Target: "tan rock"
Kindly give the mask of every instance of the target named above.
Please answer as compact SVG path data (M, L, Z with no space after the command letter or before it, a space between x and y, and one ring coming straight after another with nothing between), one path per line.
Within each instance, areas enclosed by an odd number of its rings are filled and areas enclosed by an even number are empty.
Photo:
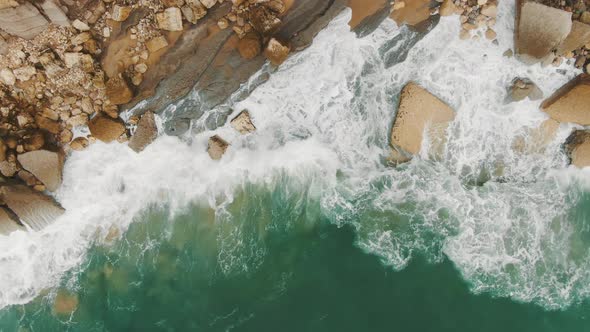
M413 0L409 1L405 1L405 5L401 8L395 11L391 14L391 18L399 25L407 24L411 26L415 26L427 20L430 16L430 0Z
M78 66L80 62L80 59L81 53L75 52L68 52L64 53L64 62L67 68L72 68Z
M43 12L49 19L51 23L60 26L66 27L70 26L70 22L65 13L56 2L57 0L46 0L40 3L40 7L42 8Z
M33 151L41 149L45 144L45 140L44 135L40 132L36 132L34 133L24 140L24 149L28 151Z
M0 0L0 9L11 8L16 7L20 4L14 0Z
M146 41L146 46L149 52L153 53L159 50L168 46L168 42L164 36L157 36L159 37L155 37L147 42Z
M541 106L542 110L548 114L553 119L560 122L568 122L575 123L586 126L590 124L590 76L586 74L582 74L556 91L553 95L544 101Z
M564 55L569 52L571 52L589 43L590 43L590 25L582 23L577 21L573 21L571 31L564 41L558 46L557 51L557 55Z
M88 122L88 126L90 131L93 136L102 141L108 143L118 139L126 130L124 123L119 119L114 119L110 117L100 114L98 114Z
M33 186L36 185L37 181L37 180L33 174L25 170L20 170L17 174L19 178L29 186Z
M408 83L401 92L399 106L398 110L391 134L391 143L395 150L403 154L415 155L419 153L422 145L425 130L429 130L431 134L439 135L444 134L447 125L454 119L455 115L454 111L447 105L439 99L415 83ZM444 141L443 137L430 137L432 143L436 141Z
M219 20L217 24L220 29L223 30L228 28L229 26L229 21L227 19L223 18Z
M84 150L89 144L88 140L84 137L77 137L70 143L70 147L72 150L79 151Z
M0 138L0 162L7 160L6 159L6 153L7 147L2 138Z
M495 18L497 15L497 4L493 3L489 3L491 4L484 5L481 10L481 14L482 14L488 17Z
M266 58L270 60L273 65L278 66L284 62L287 58L289 54L290 50L289 45L284 45L275 38L271 38L268 43L265 49L264 54Z
M261 39L257 32L252 32L245 35L244 38L240 39L238 43L238 50L240 55L245 59L252 59L259 55L261 51Z
M82 32L75 36L71 39L71 43L74 45L79 45L84 43L91 39L91 34L88 32Z
M458 10L457 6L453 3L453 0L444 0L439 9L439 14L442 16L450 16L456 14L457 10Z
M126 82L122 77L118 76L109 79L106 83L106 94L112 104L116 105L120 105L128 103L132 98L133 94Z
M257 129L256 128L252 122L249 112L247 110L243 110L245 111L240 112L236 117L232 119L230 123L233 128L240 133L244 135L255 131Z
M112 12L111 17L114 21L122 22L126 20L129 16L133 8L129 6L125 6L115 5L114 4Z
M580 16L580 20L581 22L586 24L590 24L590 11L584 11Z
M1 82L6 85L11 86L15 84L16 82L16 78L14 74L11 69L6 68L2 68L4 69L0 69L0 82Z
M137 129L131 138L128 146L132 149L137 152L141 152L143 150L157 138L158 134L158 129L156 123L154 114L151 112L147 112L142 115L137 125Z
M220 160L227 149L229 145L229 143L228 143L220 137L216 135L209 138L208 146L208 150L207 151L212 160Z
M35 191L23 185L13 185L5 184L0 187L0 198L10 210L14 212L19 219L21 223L29 227L33 230L37 231L42 229L53 222L64 213L64 209L60 206L51 198Z
M497 35L495 31L492 29L488 28L485 33L485 35L486 39L490 40L494 40L495 39Z
M19 223L18 218L12 216L12 213L4 207L0 206L0 235L8 235L13 232L20 230L25 230L25 228Z
M49 22L39 11L35 6L28 2L26 2L14 8L7 8L0 10L0 29L1 29L10 34L26 39L32 39L48 27Z
M160 29L170 31L183 31L182 21L182 17L181 10L176 7L171 7L164 10L164 12L158 13L156 15L157 22Z
M528 62L538 62L547 58L550 54L568 35L572 29L571 13L537 3L517 0L517 10L515 42L516 53L521 60Z
M58 134L61 130L61 126L59 122L52 120L40 115L38 115L34 118L36 123L39 128L47 131L50 133L54 134Z
M86 31L90 30L90 27L85 23L78 19L76 19L72 22L72 26L78 30L81 31Z
M576 130L570 135L566 141L565 147L571 161L571 164L579 168L582 168L590 166L590 132L585 130Z
M18 170L16 163L6 160L1 162L0 163L0 174L1 174L6 177L11 177L15 175Z
M217 2L217 0L200 0L201 4L207 8L212 8Z
M53 311L55 315L62 316L69 316L78 309L79 301L77 294L71 294L63 290L59 290L54 301Z
M49 191L56 191L60 186L62 181L63 159L60 153L44 150L33 151L27 152L18 156L18 160L24 169L30 172L46 186Z
M512 84L508 90L508 95L507 102L513 102L522 100L528 97L531 100L535 100L542 99L543 95L542 91L538 88L536 84L530 80L526 78L515 78L512 82Z
M24 82L30 80L36 73L36 69L32 66L22 66L24 67L20 67L13 70L14 75L16 79Z

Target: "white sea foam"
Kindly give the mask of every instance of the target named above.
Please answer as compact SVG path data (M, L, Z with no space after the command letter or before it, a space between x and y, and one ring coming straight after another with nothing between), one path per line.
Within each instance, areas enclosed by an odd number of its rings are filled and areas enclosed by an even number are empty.
M374 34L359 40L347 28L350 11L341 15L317 36L313 46L293 56L247 99L233 106L237 112L248 108L257 127L257 133L242 137L228 125L215 130L190 135L190 144L173 137L161 137L139 155L122 145L97 143L84 152L75 152L66 163L63 186L56 196L68 211L56 224L39 233L14 233L0 241L0 306L27 302L42 290L57 284L64 272L80 265L93 241L108 236L114 226L124 231L140 211L157 204L179 212L195 201L221 209L245 183L267 183L280 171L295 180L318 178L322 212L336 224L352 224L358 232L358 245L397 269L405 267L416 252L424 253L431 261L440 261L444 254L452 260L476 292L488 291L520 300L533 301L554 309L584 298L590 290L590 245L575 237L587 221L570 213L590 186L588 171L567 168L559 146L572 127L562 124L555 140L541 153L522 155L512 151L514 140L547 119L538 109L540 100L504 104L505 88L516 75L530 78L548 95L575 75L569 67L566 76L553 67L529 66L501 55L512 46L514 3L502 0L497 25L499 46L485 40L460 41L458 17L443 18L438 26L412 49L404 62L386 69L378 49L401 32L392 21L386 21ZM396 169L385 166L382 160L388 153L388 134L401 88L410 80L416 81L450 104L457 112L456 120L448 131L449 139L443 161L435 162L419 158ZM211 161L206 152L207 138L215 132L232 143L222 161ZM481 186L476 185L482 177L491 180Z

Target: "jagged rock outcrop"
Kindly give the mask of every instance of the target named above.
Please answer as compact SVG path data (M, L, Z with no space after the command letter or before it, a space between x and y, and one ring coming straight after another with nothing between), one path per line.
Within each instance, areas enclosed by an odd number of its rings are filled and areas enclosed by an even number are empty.
M522 100L528 98L531 100L538 100L543 98L543 93L534 82L527 78L516 78L512 81L512 85L508 89L507 102L514 102Z
M581 168L590 166L590 132L585 130L576 130L570 135L566 141L565 147L566 151L570 158L571 164L577 167Z
M532 63L541 61L550 55L552 50L565 40L572 28L571 13L537 3L524 0L517 0L517 11L515 27L515 45L516 53L521 60Z
M404 162L420 152L425 131L430 139L431 153L435 157L440 152L446 141L445 133L448 125L455 117L454 111L445 103L417 84L412 82L404 87L401 92L398 110L396 116L391 133L391 144L393 148L393 153L392 160L397 163Z
M590 124L590 75L582 74L559 89L550 97L543 102L541 106L542 110L548 114L553 119L559 122L571 122L586 126Z
M29 227L33 230L38 231L52 223L66 211L60 206L50 197L37 192L24 185L2 184L0 187L0 201L11 211L16 215L21 223Z
M141 152L143 150L157 138L158 134L158 129L156 123L154 114L151 112L147 112L143 114L138 122L136 131L131 138L128 146L132 149L137 152Z
M118 139L122 135L125 133L126 129L125 124L119 119L114 119L108 116L102 114L98 114L88 122L88 127L92 135L98 139L104 142L108 143Z
M216 135L209 138L207 151L212 160L220 160L226 151L229 146L229 143L224 140L220 137Z
M22 167L33 175L44 184L47 190L52 191L56 191L62 183L63 157L60 153L44 150L37 150L18 155L18 160Z
M255 131L257 129L256 128L252 122L249 112L247 110L243 110L245 111L240 112L237 116L232 119L230 123L233 128L237 131L244 135Z
M558 46L557 51L557 55L564 55L569 52L571 52L585 45L590 44L590 25L577 21L572 21L572 28L570 32L564 41Z

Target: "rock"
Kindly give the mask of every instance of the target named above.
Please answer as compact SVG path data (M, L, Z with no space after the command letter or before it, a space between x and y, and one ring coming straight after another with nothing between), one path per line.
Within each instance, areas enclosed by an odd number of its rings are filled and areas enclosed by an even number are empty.
M401 8L395 11L391 14L391 18L400 26L404 24L407 24L411 26L416 26L425 21L430 17L430 0L412 0L410 1L405 1L405 5Z
M67 68L72 68L78 66L80 62L80 59L81 53L75 52L68 52L64 53L64 62Z
M124 123L119 119L114 119L110 117L106 116L102 114L98 114L88 122L88 127L92 135L98 139L104 142L108 143L113 141L120 137L126 130Z
M131 138L128 146L132 149L137 152L141 152L143 150L157 138L158 134L158 129L156 123L154 114L151 112L145 112L141 117L137 125L137 129Z
M492 29L488 28L485 33L485 35L486 39L490 40L494 40L495 39L497 35L495 31Z
M7 147L2 138L0 138L0 162L7 160L6 159L6 153Z
M208 146L208 150L207 151L212 160L220 160L227 149L229 145L226 141L219 137L219 136L216 135L209 138Z
M258 5L260 6L255 6L249 10L248 16L250 23L254 29L260 33L261 35L266 36L273 34L281 25L281 21L274 12L267 7Z
M61 8L54 2L60 0L46 0L40 3L41 8L46 17L50 20L51 23L60 26L66 27L70 26L69 20Z
M32 39L48 27L49 22L39 11L34 5L28 2L26 2L16 7L12 8L11 7L0 10L0 29L1 29L10 34L26 39Z
M531 100L535 100L542 99L543 95L542 91L538 88L536 84L530 80L526 78L515 78L512 82L512 84L508 90L507 102L513 102L522 100L528 97Z
M24 140L24 149L28 151L33 151L41 149L45 144L45 142L44 135L40 132L35 132Z
M207 8L211 8L216 4L217 0L200 0L201 4Z
M88 140L84 137L77 137L70 143L70 147L72 150L79 151L84 150L89 144Z
M11 177L15 175L17 171L18 171L17 166L14 162L7 161L4 161L0 162L0 174L1 174L6 177Z
M183 30L181 9L175 7L171 7L164 10L164 12L158 13L156 14L156 18L159 28L163 30L172 31L181 31Z
M126 82L121 76L116 76L109 79L106 83L106 94L110 101L114 105L119 105L128 103L132 98L133 94Z
M586 24L590 24L590 11L586 11L581 14L580 19L581 22Z
M586 130L576 130L570 135L566 141L565 146L566 151L570 158L571 164L579 168L582 168L590 166L590 132Z
M227 19L223 18L219 20L217 24L220 29L223 30L228 28L229 26L229 21Z
M454 119L455 115L454 111L447 105L439 99L415 83L411 82L406 85L401 91L399 106L394 124L391 133L391 143L396 153L402 156L419 154L422 144L424 131L428 129L430 133L431 145L441 145L444 140L444 133L448 124ZM400 158L398 156L395 161L402 162L407 158Z
M558 46L557 51L557 55L563 55L569 52L571 52L589 43L590 43L590 25L582 23L577 21L573 21L571 31L563 42Z
M19 178L29 186L33 186L36 185L37 180L34 175L29 172L25 170L20 170L17 174Z
M24 230L24 227L18 222L18 218L15 217L9 210L4 207L0 206L0 235L8 235L13 232L20 230Z
M590 76L586 74L582 74L559 89L550 97L543 102L541 106L542 110L548 114L553 119L559 122L567 122L576 123L585 126L590 125Z
M18 68L17 68L13 70L14 75L16 79L24 82L30 80L36 73L36 69L32 66L26 66Z
M91 39L91 34L88 32L82 32L75 36L71 39L71 43L74 45L80 45L86 42Z
M517 7L515 45L516 53L521 60L532 63L541 61L547 58L550 54L568 35L572 29L571 13L536 3L523 0L517 0Z
M0 0L0 9L2 9L16 7L20 4L14 0Z
M61 130L61 126L59 122L49 119L41 115L36 115L35 117L35 121L37 125L40 129L45 130L52 134L58 134Z
M79 304L79 300L77 295L68 293L63 290L58 291L58 292L54 302L53 310L54 314L61 316L69 316L77 310Z
M2 68L4 69L0 69L0 82L1 82L6 85L11 86L15 84L16 82L16 78L14 74L11 70L7 68Z
M153 53L159 50L168 46L168 42L164 36L159 36L153 38L147 42L146 43L146 47L150 53Z
M126 6L114 5L111 17L114 21L121 22L125 21L129 16L132 10L132 7L128 6Z
M510 58L513 56L513 52L512 49L507 49L503 54L503 56Z
M18 217L21 223L36 231L40 230L47 226L64 213L64 209L60 206L51 198L35 191L23 185L5 184L0 185L0 200L4 202L9 209Z
M560 123L552 119L546 119L539 127L527 129L524 135L518 136L514 141L512 147L517 153L529 154L544 153L546 147L555 139Z
M481 10L481 14L482 14L488 17L495 18L497 15L497 4L493 3L489 3L491 4L484 5Z
M270 61L273 65L278 66L284 62L287 58L291 49L288 45L284 45L274 38L271 38L267 45L265 49L264 54Z
M241 56L245 59L249 60L254 58L260 54L261 50L261 40L259 35L255 32L250 32L243 37L245 38L240 39L238 43L238 50Z
M232 119L230 123L232 127L240 133L244 135L255 131L257 129L256 128L252 122L249 112L247 110L243 110L245 111L240 112L237 116Z
M62 181L63 159L59 153L45 150L39 150L27 152L18 156L18 160L24 169L31 173L44 184L49 191L56 191L60 186Z
M78 19L77 19L73 21L72 24L73 27L80 31L86 31L90 30L90 28L87 24L83 22Z
M439 9L439 14L442 16L450 16L456 14L458 10L457 6L453 3L453 0L444 0Z

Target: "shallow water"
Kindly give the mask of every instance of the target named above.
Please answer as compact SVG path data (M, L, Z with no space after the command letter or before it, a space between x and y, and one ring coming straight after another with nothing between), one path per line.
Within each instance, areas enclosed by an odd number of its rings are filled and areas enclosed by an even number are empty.
M403 62L389 61L409 43L390 42L415 37L388 20L372 34L359 40L347 27L351 12L344 13L319 34L311 47L291 57L246 99L238 102L239 91L224 107L249 110L257 127L256 134L241 136L228 125L211 132L204 129L205 114L182 139L163 136L138 155L123 145L95 144L86 151L72 154L65 167L64 184L56 196L69 212L54 225L39 233L15 233L0 240L0 325L5 331L109 330L351 330L469 331L473 330L580 331L590 329L586 316L590 291L589 172L568 167L560 146L573 127L563 123L549 145L525 154L512 148L519 137L531 141L529 131L547 119L538 109L540 100L505 104L506 87L515 76L529 77L548 95L578 73L565 63L561 68L526 65L501 55L511 46L515 3L501 1L497 29L499 42L458 40L458 17L443 18L435 29L412 47ZM387 166L389 132L402 86L413 79L456 109L457 117L447 132L448 139L442 158L432 160L425 145L423 155L397 168ZM222 161L214 162L205 151L208 137L216 133L232 143ZM53 302L56 294L76 294L79 308L69 317L54 313Z

